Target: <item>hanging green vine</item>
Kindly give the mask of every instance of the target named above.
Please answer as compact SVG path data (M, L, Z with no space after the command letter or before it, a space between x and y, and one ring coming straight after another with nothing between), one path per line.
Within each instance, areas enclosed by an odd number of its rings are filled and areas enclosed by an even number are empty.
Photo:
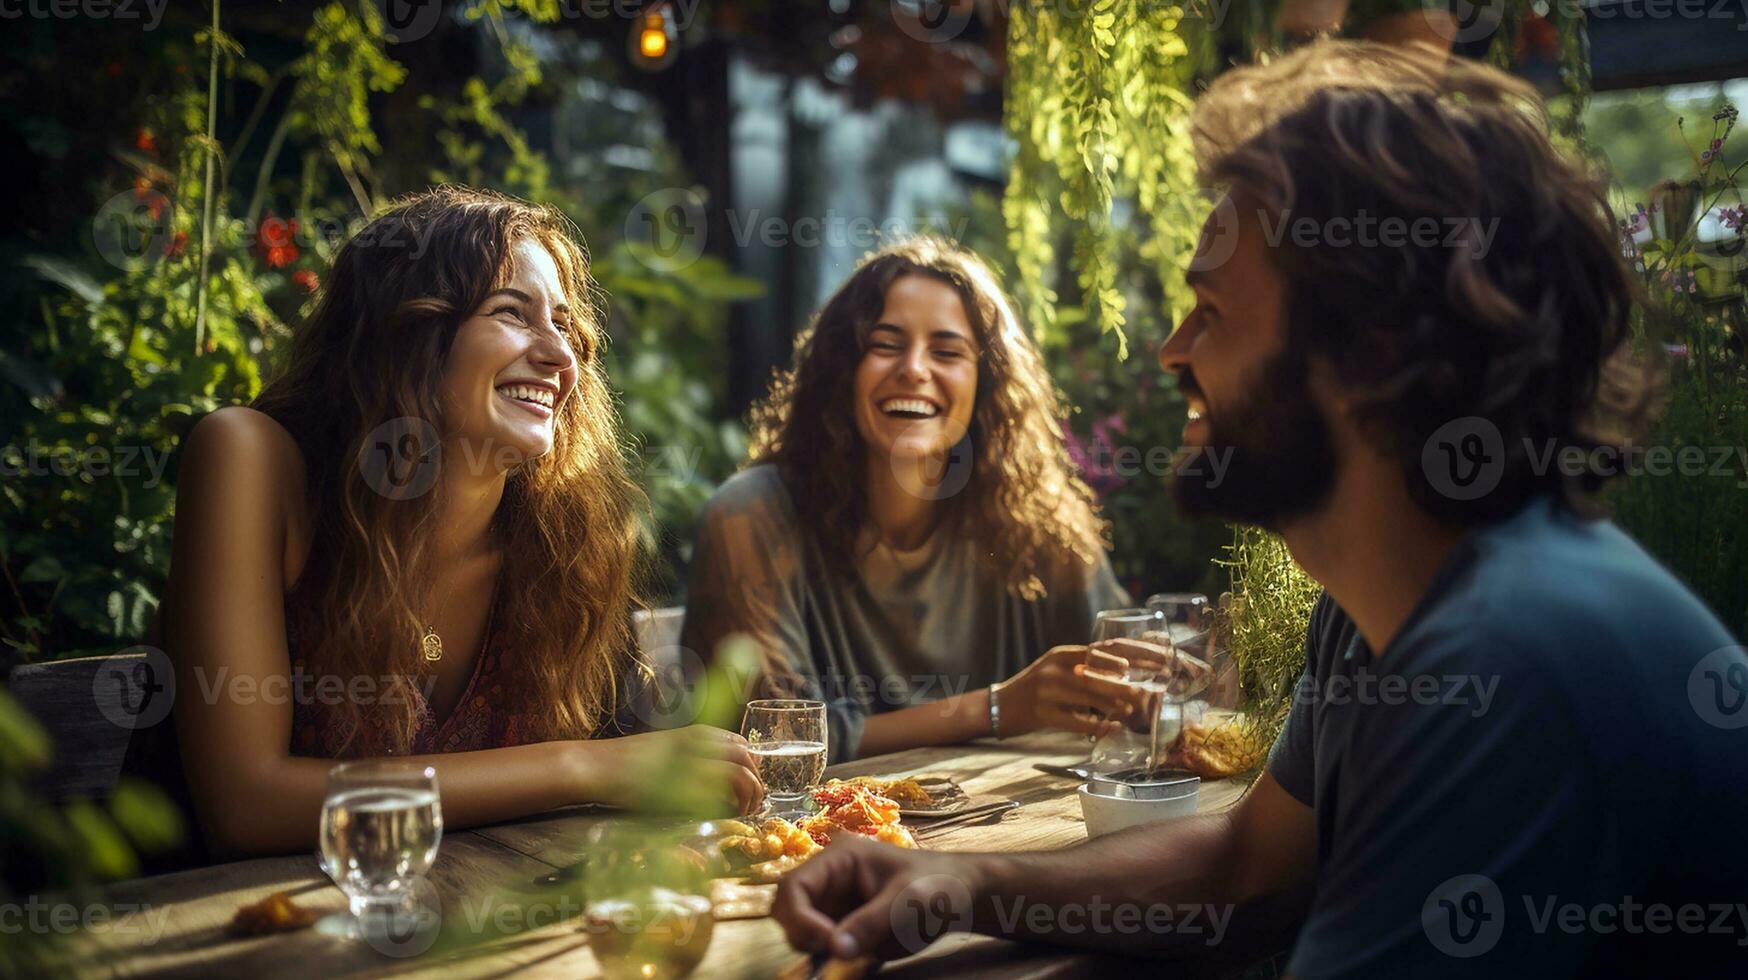
M1002 209L1018 277L1014 288L1029 323L1048 340L1067 314L1087 318L1117 339L1120 358L1127 355L1125 327L1128 303L1119 274L1127 250L1136 249L1157 272L1167 300L1161 312L1175 320L1184 298L1177 271L1194 250L1196 217L1189 213L1198 198L1187 127L1188 89L1195 66L1182 8L1173 5L1094 0L1084 5L1016 4L1010 8L1006 129L1016 148ZM1070 263L1077 306L1061 305L1058 241L1071 237ZM1124 234L1139 227L1147 234Z

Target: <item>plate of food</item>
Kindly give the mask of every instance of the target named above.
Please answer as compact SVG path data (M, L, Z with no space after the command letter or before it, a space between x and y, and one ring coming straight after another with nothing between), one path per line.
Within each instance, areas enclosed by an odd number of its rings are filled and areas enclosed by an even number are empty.
M902 825L899 804L862 786L834 780L812 792L817 811L793 821L780 817L769 817L754 824L738 821L722 821L717 824L728 832L717 841L717 848L728 869L755 882L773 882L820 851L831 839L844 834L858 834L901 847L916 848L917 844L909 829Z
M950 777L930 774L893 777L859 776L845 780L835 779L829 780L822 789L830 789L837 786L857 786L897 803L900 816L921 819L949 816L964 810L972 804L971 796Z

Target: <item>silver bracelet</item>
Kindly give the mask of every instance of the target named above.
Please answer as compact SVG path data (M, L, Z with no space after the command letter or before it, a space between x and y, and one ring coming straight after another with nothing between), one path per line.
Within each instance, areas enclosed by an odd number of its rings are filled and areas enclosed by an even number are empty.
M1002 681L991 684L989 691L989 709L990 731L991 736L999 740L1001 738L1000 725L999 692L1003 685Z

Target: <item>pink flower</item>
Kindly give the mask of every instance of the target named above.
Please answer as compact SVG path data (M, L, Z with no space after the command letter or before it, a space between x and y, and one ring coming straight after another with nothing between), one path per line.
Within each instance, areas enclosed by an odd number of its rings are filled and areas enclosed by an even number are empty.
M1102 420L1094 423L1094 431L1090 446L1079 439L1065 421L1061 426L1065 447L1072 461L1081 472L1083 478L1096 495L1102 498L1122 485L1124 481L1114 468L1113 449L1108 439L1100 429Z

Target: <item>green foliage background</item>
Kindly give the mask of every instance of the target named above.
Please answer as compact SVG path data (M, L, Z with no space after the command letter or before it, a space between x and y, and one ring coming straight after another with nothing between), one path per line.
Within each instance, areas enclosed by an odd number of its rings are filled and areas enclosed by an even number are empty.
M1640 323L1646 346L1654 355L1661 344L1672 344L1666 405L1646 444L1676 452L1697 446L1706 462L1704 475L1638 474L1611 487L1611 501L1619 522L1690 585L1737 636L1748 635L1748 465L1740 454L1748 442L1748 351L1743 332L1748 322L1748 222L1740 180L1748 160L1734 134L1739 110L1727 100L1717 97L1690 106L1697 111L1677 116L1664 139L1664 180L1645 200L1621 187L1624 240L1641 228L1648 240L1631 245L1630 255L1650 300ZM1736 211L1736 226L1701 231L1699 218L1722 207ZM1714 468L1717 449L1726 452L1721 473Z

